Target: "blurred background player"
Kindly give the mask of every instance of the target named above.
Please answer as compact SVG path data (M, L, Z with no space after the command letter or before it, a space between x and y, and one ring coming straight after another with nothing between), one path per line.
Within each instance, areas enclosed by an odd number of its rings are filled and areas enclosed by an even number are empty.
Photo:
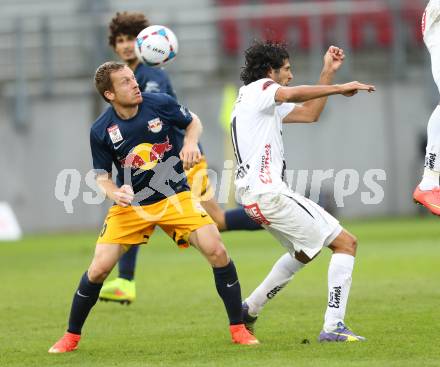
M156 93L166 93L176 99L173 87L167 74L163 69L150 67L140 62L134 52L135 39L139 32L150 25L144 14L137 12L123 12L116 14L109 24L109 44L121 60L127 64L134 73L141 91ZM214 192L210 184L207 171L208 167L205 157L202 156L201 161L191 169L185 171L192 193L215 222L220 231L239 230L255 230L262 228L247 216L242 207L224 211L219 205L214 197ZM139 246L132 246L121 258L119 262L119 277L105 283L100 294L100 299L125 303L130 303L136 299L136 291L134 277L137 255ZM175 127L177 136L181 138L178 145L183 146L184 131ZM199 143L199 148L203 154L202 148Z
M141 93L134 75L125 63L108 62L101 65L95 73L95 85L102 98L112 105L91 125L90 142L97 184L114 204L109 210L96 244L95 253L88 271L84 273L73 298L67 331L61 339L49 349L49 353L63 353L76 350L81 337L82 328L91 309L97 301L102 284L127 247L136 244L147 243L157 224L169 235L178 246L195 246L212 266L217 290L224 303L229 318L232 341L239 344L257 344L258 342L244 327L242 316L241 291L235 267L222 242L217 227L203 209L197 210L183 170L190 169L202 157L197 144L203 127L199 118L167 94ZM173 124L185 130L185 141L182 148L176 143L176 133ZM148 130L148 122L160 120L160 130ZM117 171L116 183L112 178L112 167L114 163Z
M414 201L423 205L435 215L440 215L440 184L439 180L440 172L440 105L437 105L430 118L427 128L427 140L425 160L425 167L423 177L420 183L416 188L413 194ZM424 41L430 53L433 78L440 92L440 0L430 0L423 15L422 22L422 29Z
M328 271L328 302L323 329L319 336L319 341L360 341L365 339L351 331L344 323L345 310L350 289L357 243L355 237L342 228L338 221L317 204L290 189L284 181L285 162L282 135L282 123L314 122L319 119L329 95L340 94L353 97L359 90L373 91L375 87L355 82L338 85L331 85L335 73L344 61L344 50L331 46L324 57L324 66L317 86L286 87L293 78L287 49L283 45L270 42L257 42L245 52L245 66L240 74L244 84L240 89L233 113L231 127L233 144L237 163L237 171L235 183L237 193L248 214L265 227L289 252L278 260L264 281L244 302L245 323L252 332L259 313L267 301L275 296L301 268L319 254L323 247L329 247L333 252ZM305 102L298 106L293 102Z

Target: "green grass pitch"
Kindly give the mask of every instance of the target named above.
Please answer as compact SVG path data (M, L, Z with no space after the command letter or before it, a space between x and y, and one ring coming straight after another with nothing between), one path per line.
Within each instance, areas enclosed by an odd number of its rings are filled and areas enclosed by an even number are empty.
M178 250L166 236L158 231L140 253L137 271L137 300L130 306L97 302L83 330L83 338L78 351L62 355L48 355L47 350L64 332L72 296L81 275L88 265L93 252L96 233L28 236L18 243L0 244L0 366L247 366L318 366L322 367L347 366L440 366L440 219L426 218L345 222L344 226L358 237L359 245L346 321L355 331L369 339L364 343L342 344L318 344L316 339L321 327L326 303L327 269L331 251L326 250L300 273L264 310L257 324L257 333L262 345L246 347L231 344L223 305L216 293L211 270L206 262L194 249ZM267 232L224 233L223 238L237 267L244 297L256 287L283 251ZM309 339L311 344L302 344L303 339Z

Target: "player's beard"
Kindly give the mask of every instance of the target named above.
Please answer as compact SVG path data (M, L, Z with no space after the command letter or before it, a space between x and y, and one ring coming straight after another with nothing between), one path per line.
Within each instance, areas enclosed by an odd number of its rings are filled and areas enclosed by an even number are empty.
M142 97L138 97L136 101L130 102L132 101L125 103L127 104L123 104L123 107L128 108L133 108L137 106L141 103L142 103Z

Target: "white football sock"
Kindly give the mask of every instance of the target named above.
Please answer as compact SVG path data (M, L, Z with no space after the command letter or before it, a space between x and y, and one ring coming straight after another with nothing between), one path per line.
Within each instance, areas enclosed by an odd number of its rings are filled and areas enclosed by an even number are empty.
M426 148L425 165L425 171L421 182L419 186L421 190L430 190L435 187L439 187L440 159L440 106L437 106L433 112L430 118L427 129L427 133L428 139Z
M440 177L440 172L437 172L425 167L423 177L421 182L419 185L420 190L431 190L435 187L439 187Z
M270 272L264 280L252 293L245 301L249 307L249 313L254 316L258 315L258 314L267 302L269 300L273 298L284 286L288 284L293 277L295 273L299 271L305 264L300 262L289 253L285 253L275 264Z
M331 258L328 270L328 303L325 315L324 330L328 332L335 329L338 322L344 322L344 319L348 297L351 285L354 262L354 257L348 254L334 253Z

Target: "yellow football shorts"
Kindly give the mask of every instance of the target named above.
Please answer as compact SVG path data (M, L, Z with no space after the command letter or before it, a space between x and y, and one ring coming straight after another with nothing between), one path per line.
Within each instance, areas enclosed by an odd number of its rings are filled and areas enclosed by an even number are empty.
M205 225L214 223L210 216L205 212L199 203L195 203L190 192L186 191L177 194L150 205L122 207L117 205L112 206L109 210L102 229L96 244L120 244L127 248L132 245L143 244L147 243L157 225L163 229L173 240L180 247L185 248L189 246L189 237L192 232Z
M204 156L203 156L200 162L190 169L185 171L188 183L191 189L192 194L194 199L200 201L208 201L214 197L215 193L210 183L207 169L208 167L207 162Z

